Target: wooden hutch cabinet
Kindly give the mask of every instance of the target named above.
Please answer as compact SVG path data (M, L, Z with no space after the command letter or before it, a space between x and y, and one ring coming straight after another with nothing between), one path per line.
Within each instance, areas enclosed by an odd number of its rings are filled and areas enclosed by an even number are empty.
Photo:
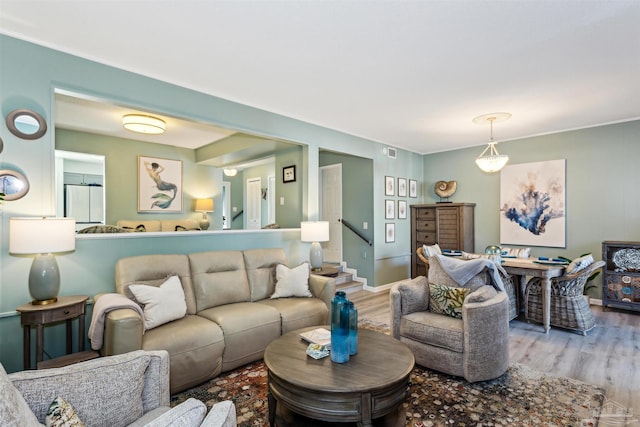
M419 261L415 252L417 248L423 245L432 245L436 243L443 249L460 250L468 252L474 252L474 211L475 203L441 203L437 204L427 204L411 205L411 251L412 255L411 272L411 278L426 274L426 266Z
M606 263L603 270L602 284L603 286L602 292L603 296L602 303L603 310L608 306L632 310L640 311L640 242L604 241L602 244L602 258Z

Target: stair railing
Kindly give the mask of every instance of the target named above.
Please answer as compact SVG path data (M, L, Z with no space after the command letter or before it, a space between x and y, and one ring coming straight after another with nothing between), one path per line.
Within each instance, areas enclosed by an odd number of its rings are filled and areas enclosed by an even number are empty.
M243 210L240 211L232 217L232 221L233 221L237 218L243 214Z
M358 230L352 224L347 221L343 219L339 219L339 220L343 225L354 233L361 239L366 242L369 246L373 246L373 242L370 240L362 233Z

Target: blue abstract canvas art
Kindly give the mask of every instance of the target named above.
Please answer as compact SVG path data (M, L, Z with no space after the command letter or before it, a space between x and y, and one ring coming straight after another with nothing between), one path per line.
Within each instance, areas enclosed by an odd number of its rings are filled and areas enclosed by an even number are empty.
M501 172L500 207L500 240L502 244L510 244L530 246L565 247L566 243L566 161L564 159L504 166Z

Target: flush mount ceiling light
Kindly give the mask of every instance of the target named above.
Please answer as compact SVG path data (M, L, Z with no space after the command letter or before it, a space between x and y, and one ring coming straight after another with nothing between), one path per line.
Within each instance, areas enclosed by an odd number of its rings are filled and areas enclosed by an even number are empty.
M496 143L493 137L493 123L496 122L506 121L511 117L511 113L500 112L496 113L491 113L482 115L474 118L473 122L477 124L490 124L490 139L487 146L475 161L479 168L484 171L490 173L496 172L500 170L505 166L509 159L508 155L500 155L495 147Z
M135 132L147 134L161 134L165 132L165 122L158 118L152 116L137 114L130 114L123 116L123 126L128 130Z
M225 176L233 177L234 176L237 174L237 170L233 168L225 168L224 171Z

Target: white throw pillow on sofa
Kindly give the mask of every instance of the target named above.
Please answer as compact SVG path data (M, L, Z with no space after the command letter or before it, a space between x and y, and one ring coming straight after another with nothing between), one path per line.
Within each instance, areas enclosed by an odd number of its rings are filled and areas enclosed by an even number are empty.
M128 287L140 304L144 304L143 313L144 311L145 331L177 319L184 317L186 313L186 304L184 292L178 276L170 276L164 283L157 287L143 284L133 284Z
M308 284L309 274L309 266L306 262L296 267L291 269L284 265L280 264L276 266L276 281L275 291L270 298L272 299L295 296L300 297L312 297Z

